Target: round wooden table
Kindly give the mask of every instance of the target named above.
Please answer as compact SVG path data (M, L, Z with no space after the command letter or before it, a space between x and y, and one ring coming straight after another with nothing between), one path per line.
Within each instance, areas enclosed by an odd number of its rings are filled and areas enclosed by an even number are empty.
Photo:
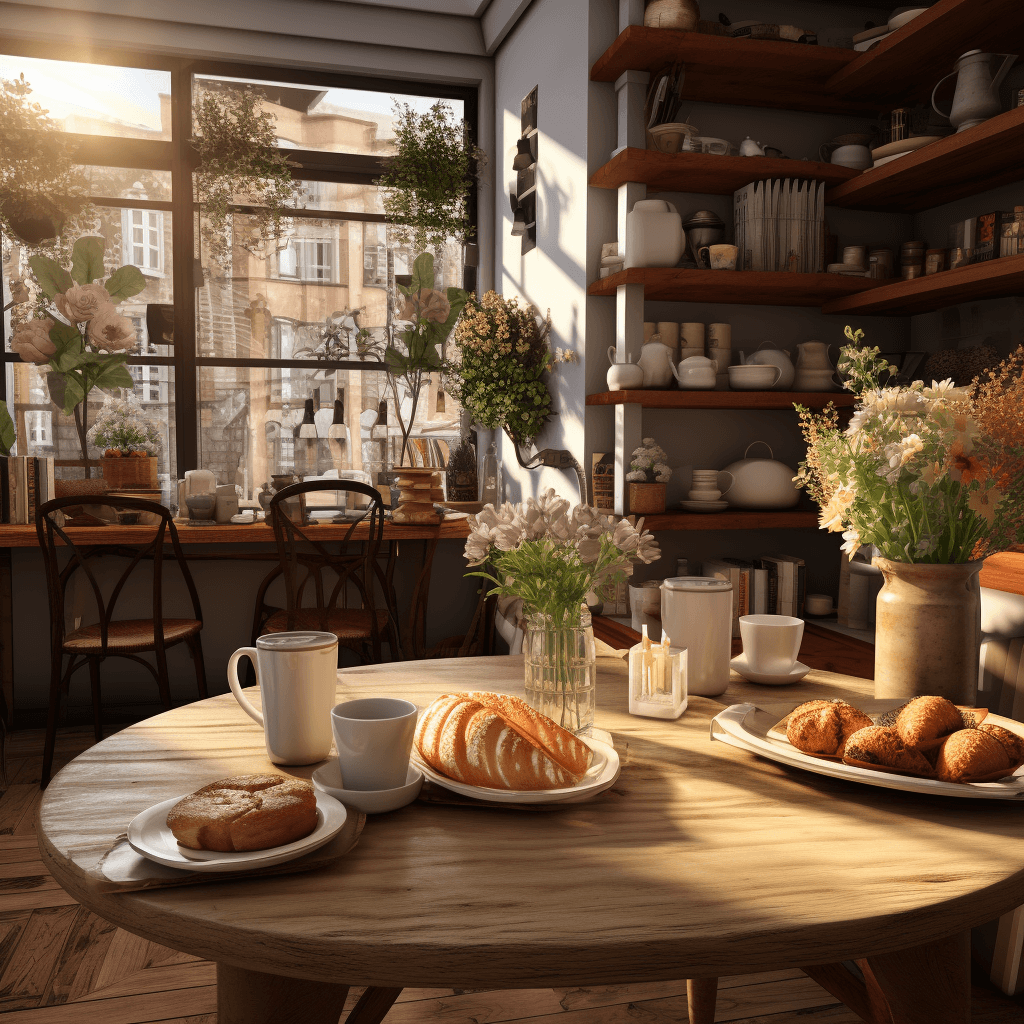
M548 811L416 803L397 812L369 818L357 846L333 866L309 873L127 893L100 893L86 871L135 814L155 803L232 774L273 770L308 777L314 768L274 769L266 758L261 732L228 694L153 717L106 739L75 759L49 785L40 812L40 848L47 867L66 890L97 915L150 940L218 962L220 1024L337 1021L348 984L383 987L530 988L695 978L696 1019L710 1020L699 994L712 998L716 976L801 967L829 987L829 965L864 957L869 982L845 1001L886 993L896 1024L970 1024L968 930L1024 902L1024 814L1015 804L924 797L843 782L781 766L709 739L709 723L722 704L695 697L681 720L663 721L628 716L624 665L602 658L598 675L598 727L611 732L623 764L619 782L593 801ZM371 666L340 673L338 699L387 693L425 704L441 693L470 688L522 693L521 658L481 658ZM801 685L754 689L762 702L796 703L813 695L863 693L870 682L814 671ZM751 691L748 684L720 698L730 704Z

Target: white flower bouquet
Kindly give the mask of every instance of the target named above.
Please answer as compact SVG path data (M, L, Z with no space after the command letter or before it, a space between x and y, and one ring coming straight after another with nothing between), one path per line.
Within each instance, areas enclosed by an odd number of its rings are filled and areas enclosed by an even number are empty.
M672 471L667 462L667 452L657 444L654 438L644 438L641 446L634 450L630 466L631 471L625 475L628 482L641 483L666 483L670 480Z
M847 388L858 395L858 404L846 430L839 429L837 412L831 405L819 415L797 405L808 451L795 482L806 489L821 507L820 526L844 535L843 549L851 558L861 545L874 544L885 559L910 563L964 563L1024 541L1024 347L969 387L957 388L950 379L927 386L920 380L906 386L881 386L880 379L895 369L879 356L879 349L859 347L863 332L845 328L851 344L843 348L838 370L848 377Z
M120 456L156 456L161 448L161 439L156 425L143 411L133 397L119 399L108 396L94 425L88 432L88 440L93 446L105 449L108 455L114 453Z

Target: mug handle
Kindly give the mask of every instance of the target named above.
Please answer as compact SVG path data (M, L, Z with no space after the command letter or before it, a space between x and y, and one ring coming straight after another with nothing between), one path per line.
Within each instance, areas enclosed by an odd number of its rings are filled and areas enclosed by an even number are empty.
M782 374L782 370L777 366L772 365L776 372L776 376L769 388L774 388L778 383L781 378Z
M710 269L710 253L708 245L698 249L698 258L703 265L705 269Z
M720 470L718 474L718 481L716 481L719 490L721 491L723 496L730 490L734 483L734 478L733 474L726 470ZM722 488L720 482L719 482L722 475L729 477L729 483L727 487Z
M227 668L227 681L233 695L246 713L263 728L265 724L263 714L253 706L244 695L238 679L237 668L239 660L244 656L249 657L253 665L254 672L257 678L257 686L259 683L257 661L257 649L250 647L246 647L235 651L231 656Z

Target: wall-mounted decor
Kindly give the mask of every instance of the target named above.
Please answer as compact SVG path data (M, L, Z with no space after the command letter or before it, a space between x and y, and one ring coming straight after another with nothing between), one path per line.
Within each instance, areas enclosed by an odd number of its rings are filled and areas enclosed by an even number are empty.
M537 115L538 87L534 88L523 100L521 107L521 133L512 165L516 178L515 189L510 191L510 201L513 214L512 236L522 237L522 254L526 253L536 247L536 168L538 156L538 119Z

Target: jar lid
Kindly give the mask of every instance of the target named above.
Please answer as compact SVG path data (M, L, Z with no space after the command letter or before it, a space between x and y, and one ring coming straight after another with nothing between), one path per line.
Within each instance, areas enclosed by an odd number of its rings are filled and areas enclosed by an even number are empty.
M687 592L703 592L707 593L732 591L733 587L731 582L723 579L707 577L686 576L682 577L668 578L663 581L663 585L666 589Z

